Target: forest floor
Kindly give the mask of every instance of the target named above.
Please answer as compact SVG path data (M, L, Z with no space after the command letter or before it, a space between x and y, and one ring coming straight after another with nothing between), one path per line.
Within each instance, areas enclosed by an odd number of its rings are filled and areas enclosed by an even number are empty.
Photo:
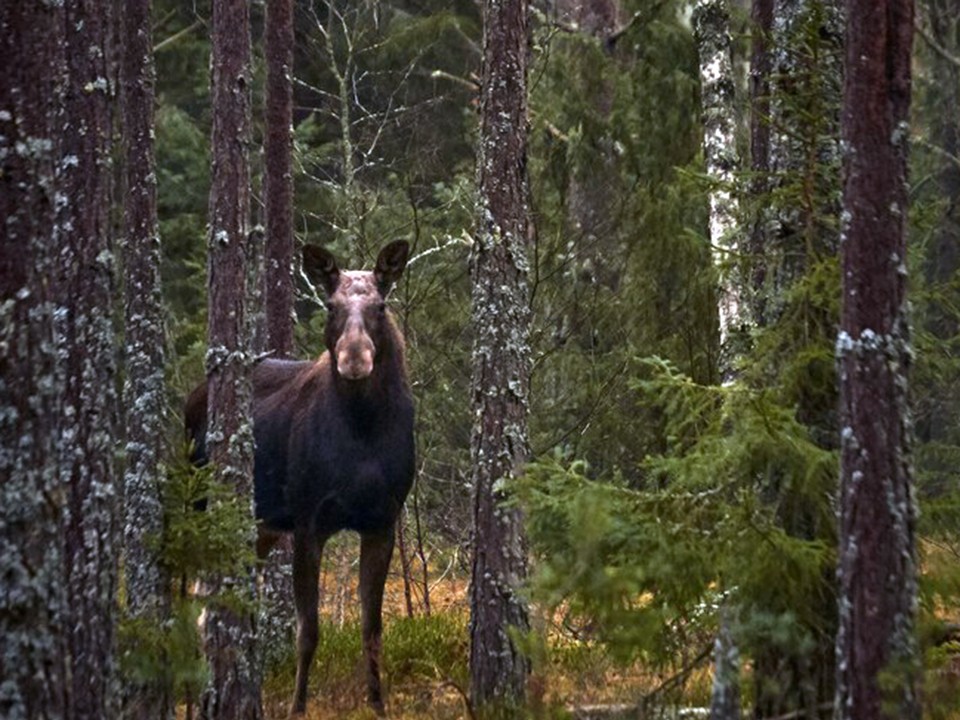
M413 615L409 616L399 562L395 561L384 593L384 684L388 718L450 720L470 717L465 698L469 649L468 620L468 572L454 558L430 577L430 616L426 616L421 583L411 588ZM366 707L356 586L357 570L355 550L345 543L327 552L321 579L321 639L310 676L310 698L306 715L309 720L372 720L376 716ZM546 646L533 650L533 671L529 685L531 717L544 718L569 717L568 707L574 706L633 703L665 681L639 665L626 668L613 662L599 644L548 628ZM293 687L294 664L292 649L289 657L277 663L264 684L265 713L268 720L286 719ZM705 670L692 673L686 680L684 696L700 705L709 703L709 678Z

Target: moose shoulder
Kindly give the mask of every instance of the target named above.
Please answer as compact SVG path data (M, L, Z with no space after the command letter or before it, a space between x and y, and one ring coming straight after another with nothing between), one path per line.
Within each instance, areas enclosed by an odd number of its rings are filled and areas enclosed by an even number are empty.
M281 533L294 533L294 585L298 619L298 667L292 713L305 710L308 671L318 640L318 574L323 545L332 534L348 528L361 535L360 584L363 643L367 672L368 700L376 711L384 712L379 675L382 595L393 548L395 523L414 476L413 404L405 367L403 339L385 304L388 293L405 268L409 245L399 240L381 250L374 271L341 271L329 251L310 245L304 249L304 270L326 293L328 313L324 351L316 361L263 360L254 370L255 506L258 529L258 554L265 556ZM195 442L194 462L205 463L207 388L203 383L189 397L185 412L188 438Z

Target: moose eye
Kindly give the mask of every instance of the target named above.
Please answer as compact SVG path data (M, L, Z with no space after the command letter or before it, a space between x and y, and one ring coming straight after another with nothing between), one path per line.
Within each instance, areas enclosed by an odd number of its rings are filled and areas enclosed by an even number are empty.
M335 311L336 307L334 303L329 301L328 300L325 304L326 309L328 313L332 313Z
M384 314L387 308L386 303L380 303L377 309L380 314Z

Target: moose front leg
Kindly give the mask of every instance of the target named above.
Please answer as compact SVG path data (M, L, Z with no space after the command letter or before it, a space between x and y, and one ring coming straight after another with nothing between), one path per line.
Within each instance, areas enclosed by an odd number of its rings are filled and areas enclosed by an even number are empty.
M316 537L309 533L297 531L294 535L293 577L295 602L297 615L297 667L294 697L290 715L298 715L305 712L309 670L317 646L319 634L318 626L319 574L322 551L327 537Z
M382 603L386 578L394 545L394 529L392 525L386 532L374 534L370 533L361 535L360 578L360 589L362 620L362 637L367 676L368 702L378 715L384 715L385 711L382 695L380 675L382 622Z

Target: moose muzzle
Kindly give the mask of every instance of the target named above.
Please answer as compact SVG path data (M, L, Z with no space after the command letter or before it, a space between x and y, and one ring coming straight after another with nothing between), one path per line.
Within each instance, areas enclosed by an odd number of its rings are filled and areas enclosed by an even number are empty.
M373 342L360 322L350 321L335 346L337 369L338 373L346 379L353 380L365 379L371 375L374 365L375 347Z

